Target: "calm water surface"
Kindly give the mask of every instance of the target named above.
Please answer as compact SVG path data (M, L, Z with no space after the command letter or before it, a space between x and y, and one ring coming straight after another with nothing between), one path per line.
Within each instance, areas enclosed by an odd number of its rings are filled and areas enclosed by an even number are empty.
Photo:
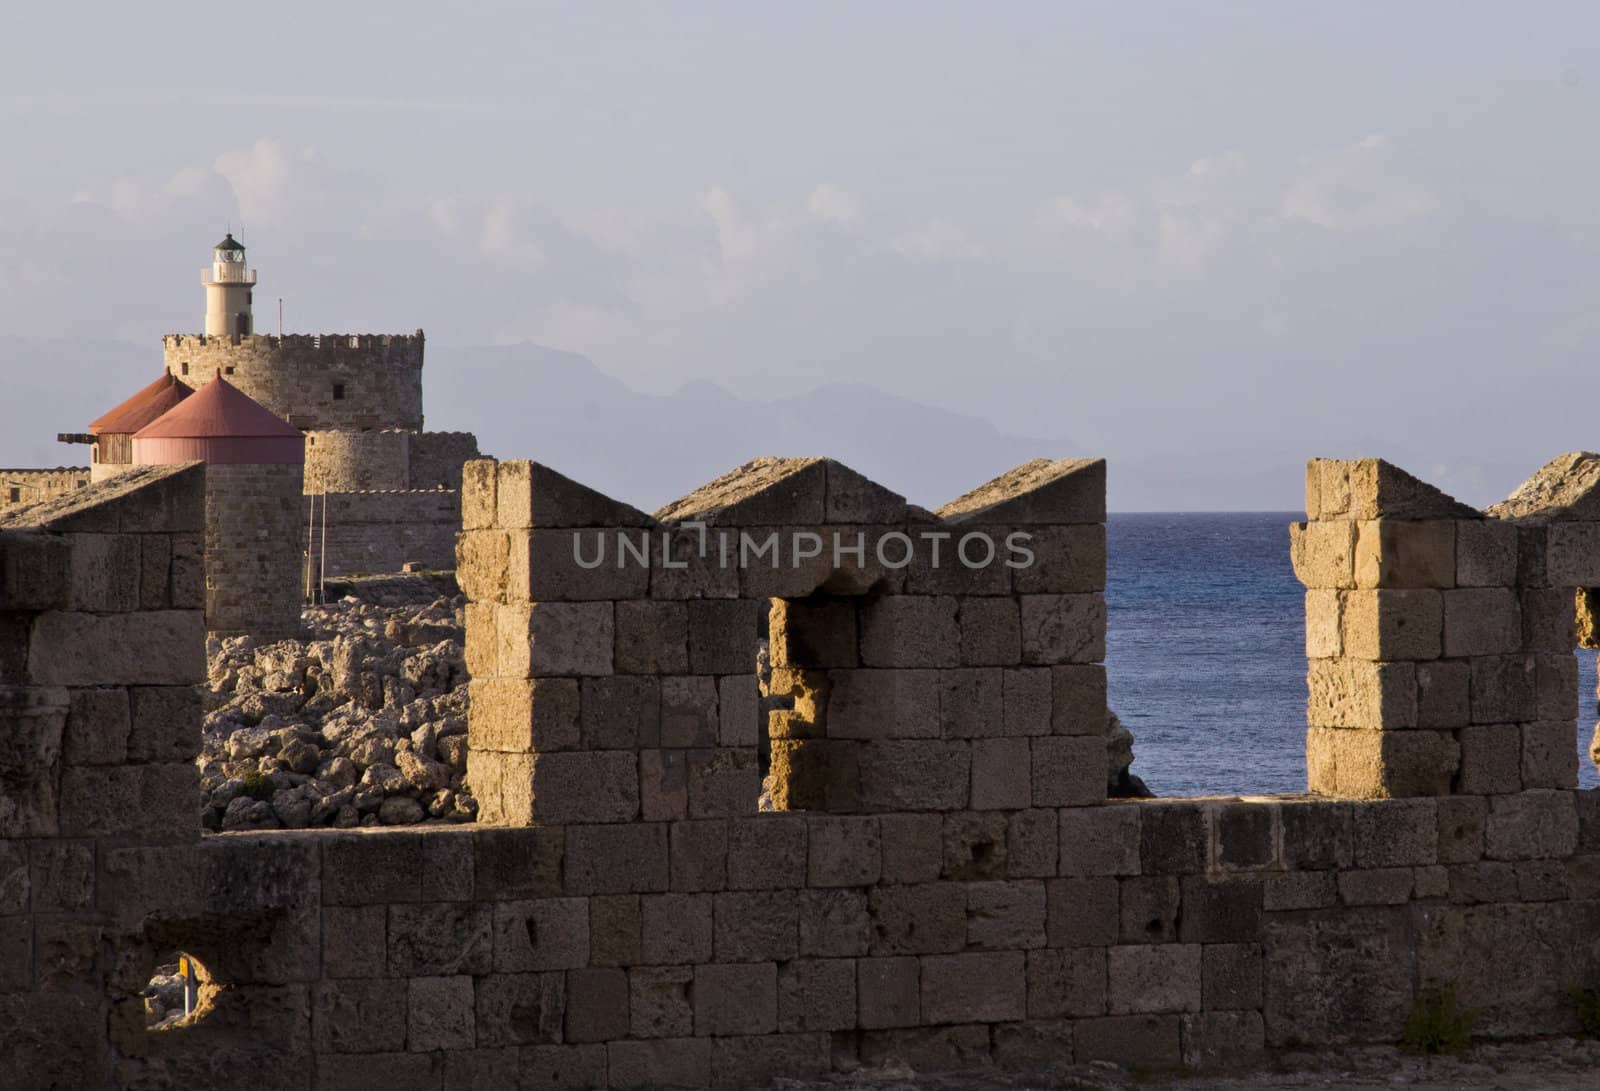
M1303 591L1289 564L1287 524L1304 515L1285 513L1112 514L1108 523L1109 703L1135 735L1135 769L1159 796L1304 791L1305 665L1303 634ZM1597 784L1596 770L1585 754L1595 706L1596 672L1594 652L1580 652L1579 780L1586 786Z

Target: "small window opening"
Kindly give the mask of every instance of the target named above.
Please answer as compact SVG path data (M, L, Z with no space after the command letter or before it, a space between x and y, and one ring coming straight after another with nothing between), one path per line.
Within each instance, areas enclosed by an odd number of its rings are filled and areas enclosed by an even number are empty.
M21 487L11 487L9 490L9 502L18 504L21 500Z
M334 383L332 389L332 396L334 400L344 400L346 396L346 386L342 383Z
M188 362L182 362L180 366L182 375L188 375L190 371L190 367Z
M226 366L224 369L224 373L227 375L233 375L235 372L235 366Z

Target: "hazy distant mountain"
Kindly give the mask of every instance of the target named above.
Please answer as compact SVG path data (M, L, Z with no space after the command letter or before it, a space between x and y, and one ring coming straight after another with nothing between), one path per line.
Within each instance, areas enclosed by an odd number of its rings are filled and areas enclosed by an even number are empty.
M938 409L864 385L834 385L765 400L744 400L711 383L693 382L664 397L636 392L580 356L529 344L496 348L460 348L429 343L424 371L426 424L429 429L474 431L484 452L503 458L534 458L618 498L651 511L746 460L762 455L829 455L919 502L934 507L1012 466L1035 457L1063 457L1081 452L1008 435L980 419ZM0 339L0 467L87 464L88 448L56 443L56 432L75 432L160 373L160 347L105 341Z

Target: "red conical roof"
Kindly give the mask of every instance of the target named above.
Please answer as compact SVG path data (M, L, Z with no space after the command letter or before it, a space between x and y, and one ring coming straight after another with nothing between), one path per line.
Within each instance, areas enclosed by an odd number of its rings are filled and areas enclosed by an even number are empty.
M302 437L299 431L219 376L135 434L135 439L172 438L256 437Z
M194 392L167 371L162 376L89 424L89 432L94 435L111 434L132 434L163 415Z

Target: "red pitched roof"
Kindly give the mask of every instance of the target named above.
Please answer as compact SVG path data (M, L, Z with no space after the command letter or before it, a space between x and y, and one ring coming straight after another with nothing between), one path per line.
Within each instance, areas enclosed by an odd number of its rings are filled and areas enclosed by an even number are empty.
M160 417L194 392L167 371L162 376L89 424L89 432L94 435L111 434L131 434Z
M135 434L135 439L218 437L301 437L299 431L219 376Z

